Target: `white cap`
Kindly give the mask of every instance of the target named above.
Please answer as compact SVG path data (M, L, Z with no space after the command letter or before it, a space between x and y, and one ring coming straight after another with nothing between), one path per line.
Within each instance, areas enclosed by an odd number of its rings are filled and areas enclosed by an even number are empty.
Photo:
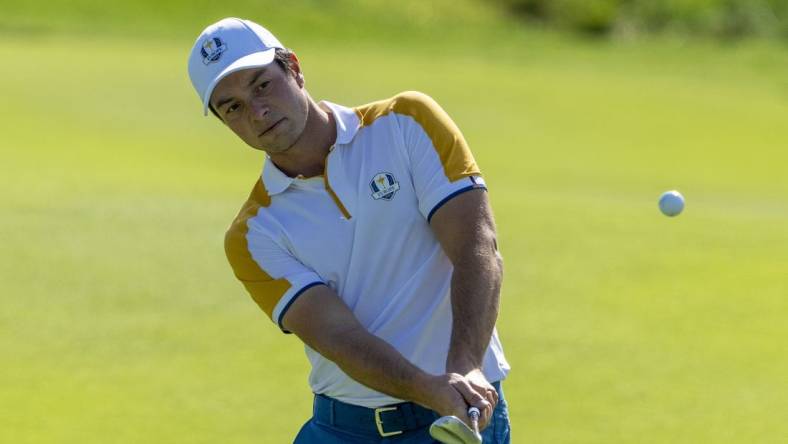
M213 90L220 80L232 73L243 69L261 67L268 65L274 60L276 48L284 48L277 38L266 29L254 22L237 18L225 18L207 27L196 40L189 57L188 68L190 79L202 102L204 114L207 115L210 98Z

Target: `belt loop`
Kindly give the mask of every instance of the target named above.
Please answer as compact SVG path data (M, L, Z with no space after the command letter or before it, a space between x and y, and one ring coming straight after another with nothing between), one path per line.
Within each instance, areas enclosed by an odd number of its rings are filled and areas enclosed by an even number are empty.
M329 417L329 421L331 426L334 427L336 426L335 417L335 410L336 404L332 398L329 398L330 406Z
M417 427L417 421L415 416L415 412L411 403L405 403L400 407L401 417L404 424L408 429Z

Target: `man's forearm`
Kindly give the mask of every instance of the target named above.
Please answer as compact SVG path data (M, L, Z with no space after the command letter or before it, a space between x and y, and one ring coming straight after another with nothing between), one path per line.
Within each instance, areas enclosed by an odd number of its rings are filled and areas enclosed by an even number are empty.
M322 355L335 363L353 379L373 389L397 398L414 401L423 405L427 404L424 387L428 384L429 375L407 360L392 346L380 338L370 333L360 325L332 332L317 343L309 345Z
M451 284L451 296L453 320L450 348L447 360L447 371L465 374L472 370L481 368L484 355L489 344L498 314L499 296L502 278L502 260L492 240L490 248L485 248L488 243L481 243L477 250L468 250L455 264Z
M422 403L425 385L429 384L429 375L411 363L392 346L363 327L352 312L329 286L320 285L311 287L298 298L282 320L284 327L298 336L305 344L336 364L353 379L371 388L398 398L411 400Z
M496 230L492 211L485 189L474 189L460 194L448 201L432 216L431 225L443 249L454 267L451 283L452 327L450 346L446 364L446 371L465 374L481 368L485 352L489 344L498 314L499 295L503 272L503 263L497 248Z
M464 376L456 374L433 375L426 373L410 362L395 348L366 329L333 290L326 286L314 286L305 291L293 304L282 320L283 326L297 335L305 344L336 364L352 379L373 389L400 399L412 401L434 410L443 415L463 415L468 403L476 402L477 407L484 407L482 395L475 390Z

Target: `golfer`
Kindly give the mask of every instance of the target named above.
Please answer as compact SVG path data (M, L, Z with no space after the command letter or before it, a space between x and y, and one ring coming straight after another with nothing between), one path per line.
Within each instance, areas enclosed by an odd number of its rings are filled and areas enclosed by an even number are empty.
M254 180L250 195L226 233L225 251L235 274L258 305L284 333L293 333L302 340L312 366L309 383L315 395L313 415L295 438L295 443L430 443L429 426L438 416L454 415L468 422L467 409L473 405L481 410L480 426L485 443L509 443L509 423L501 382L510 370L495 329L503 266L497 249L496 232L483 178L459 129L437 103L423 93L405 92L384 100L351 108L311 98L297 57L264 28L248 20L226 18L206 28L197 39L188 60L189 75L207 116L209 111L248 145L266 154L262 173ZM347 82L352 85L354 76L376 76L375 72L347 70Z

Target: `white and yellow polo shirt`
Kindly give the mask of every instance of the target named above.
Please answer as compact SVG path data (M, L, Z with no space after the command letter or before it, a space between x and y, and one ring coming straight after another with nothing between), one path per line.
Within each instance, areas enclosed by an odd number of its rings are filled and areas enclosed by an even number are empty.
M388 342L415 365L432 374L444 374L452 324L450 289L452 266L428 224L435 211L454 196L486 185L459 129L437 103L422 93L406 92L392 98L351 109L323 101L320 105L334 114L337 127L337 141L327 156L324 175L311 178L289 178L267 159L260 179L227 233L225 247L232 268L260 308L279 325L290 305L307 289L317 284L332 287L368 330ZM333 363L307 346L305 351L312 365L310 384L313 391L353 404L372 408L401 401L375 391L351 379ZM484 359L483 372L491 382L502 380L510 369L495 331Z

